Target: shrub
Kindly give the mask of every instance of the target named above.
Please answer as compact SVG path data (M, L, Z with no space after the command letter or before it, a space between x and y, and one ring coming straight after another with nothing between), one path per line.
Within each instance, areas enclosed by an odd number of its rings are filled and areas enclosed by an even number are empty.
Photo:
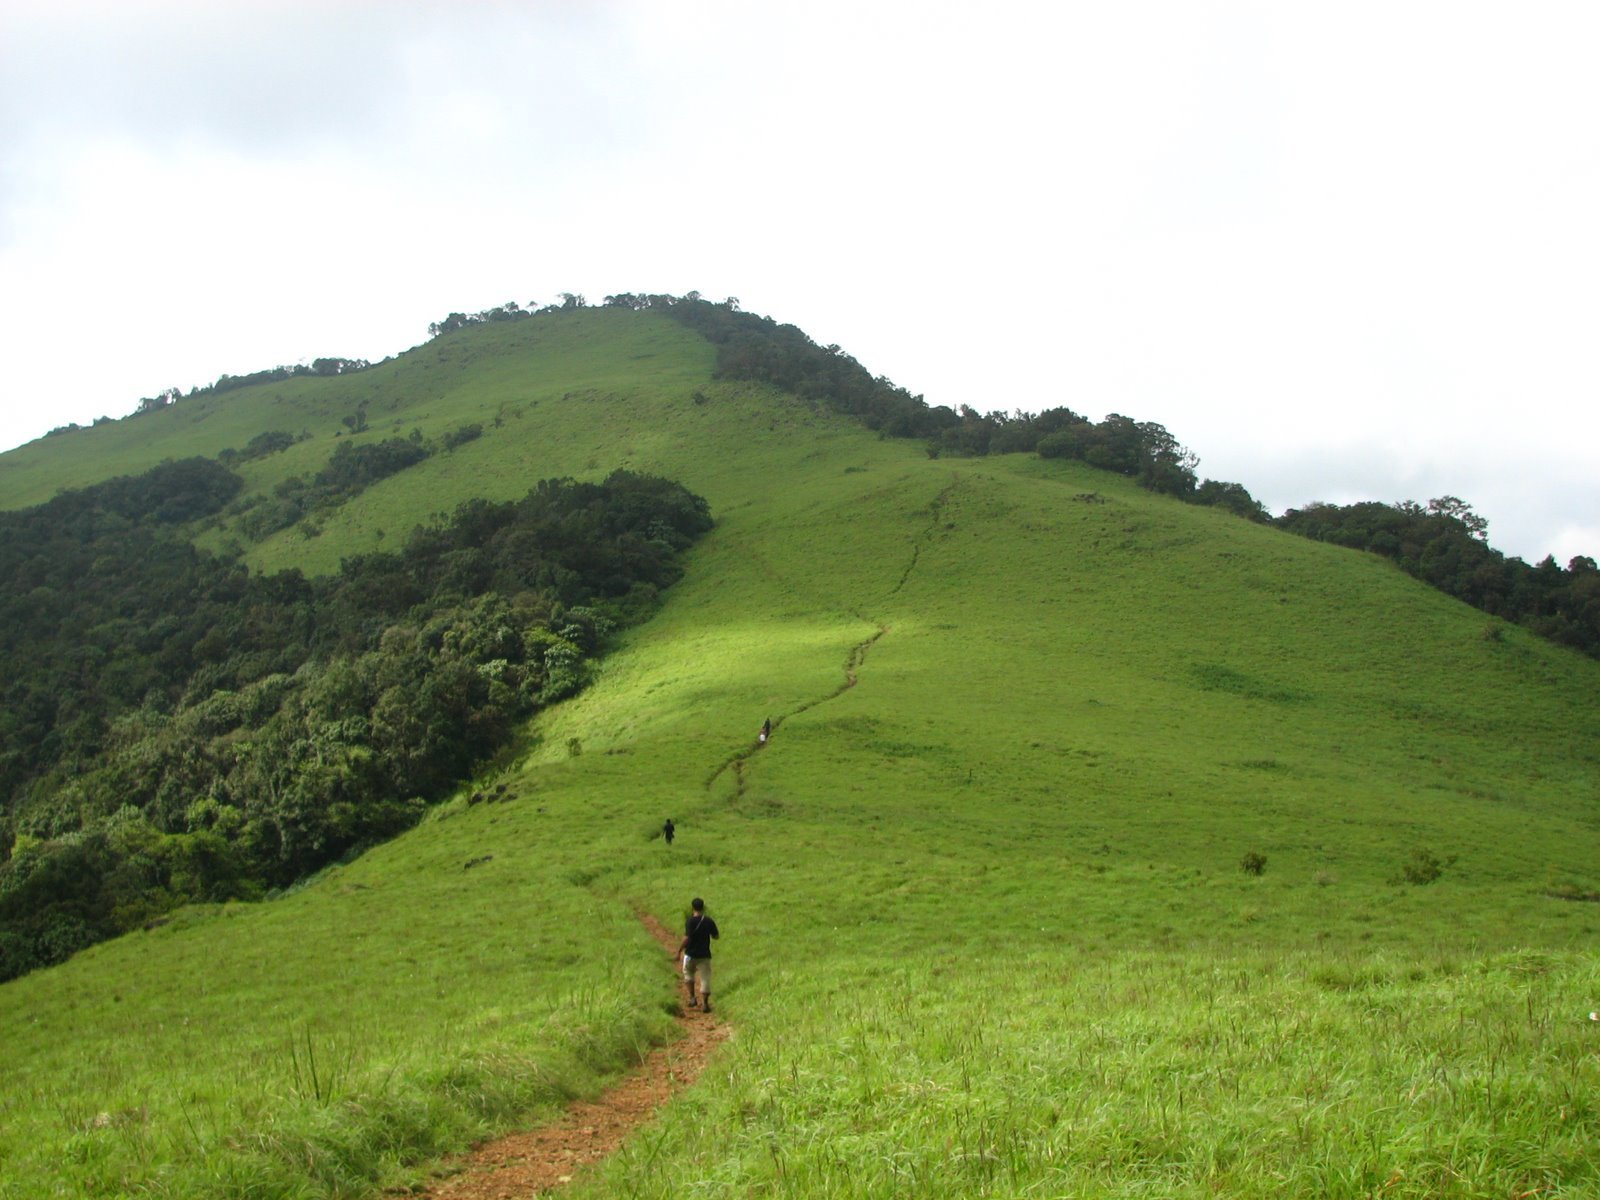
M1453 856L1442 860L1430 850L1426 848L1416 848L1402 865L1398 875L1390 882L1411 884L1419 886L1429 884L1440 878L1446 868L1455 861Z
M1255 876L1261 876L1264 872L1267 860L1265 856L1255 851L1245 853L1240 864L1241 868L1245 873Z
M483 427L481 423L474 422L460 426L444 434L441 439L442 446L447 451L452 451L458 447L480 438L483 433Z
M1554 884L1546 889L1544 894L1550 898L1577 902L1600 903L1600 890L1593 890L1578 882L1568 879Z

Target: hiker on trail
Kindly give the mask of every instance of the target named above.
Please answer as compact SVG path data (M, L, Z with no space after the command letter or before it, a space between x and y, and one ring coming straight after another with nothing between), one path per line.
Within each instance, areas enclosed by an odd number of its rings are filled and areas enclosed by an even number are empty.
M764 745L768 740L770 736L772 728L772 724L770 718L765 719L760 731L758 740L760 744Z
M704 900L696 896L691 903L692 912L686 919L684 936L677 953L681 960L683 977L688 993L688 1007L693 1008L697 1006L696 989L697 979L705 1013L711 1013L712 970L710 941L720 936L716 922L706 914Z
M667 845L671 845L674 839L675 833L675 826L673 821L670 817L665 820L662 830L663 836Z

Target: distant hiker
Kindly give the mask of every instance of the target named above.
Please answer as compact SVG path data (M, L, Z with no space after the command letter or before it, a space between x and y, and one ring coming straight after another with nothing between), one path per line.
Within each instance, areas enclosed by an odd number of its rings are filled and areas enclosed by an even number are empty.
M670 846L674 840L675 832L675 826L673 820L669 817L665 822L662 829L662 833L666 843Z
M681 961L683 978L688 992L688 1007L696 1008L696 981L698 980L704 1011L711 1012L712 970L710 941L720 936L716 922L706 914L704 900L696 896L691 903L692 912L686 919L684 936L677 953Z
M771 734L772 724L769 717L764 722L761 728L758 739L759 743L763 745L767 742Z

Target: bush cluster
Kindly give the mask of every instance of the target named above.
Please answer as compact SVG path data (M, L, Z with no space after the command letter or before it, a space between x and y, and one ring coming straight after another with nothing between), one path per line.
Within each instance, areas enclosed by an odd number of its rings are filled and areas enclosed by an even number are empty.
M1424 886L1437 881L1443 874L1446 868L1454 863L1455 857L1441 858L1428 848L1419 847L1413 849L1401 866L1396 876L1391 879L1391 883Z
M368 487L429 458L434 449L417 434L408 439L396 438L367 442L341 441L325 466L314 474L291 477L279 483L270 496L254 497L234 510L241 534L258 541L279 530L331 511Z

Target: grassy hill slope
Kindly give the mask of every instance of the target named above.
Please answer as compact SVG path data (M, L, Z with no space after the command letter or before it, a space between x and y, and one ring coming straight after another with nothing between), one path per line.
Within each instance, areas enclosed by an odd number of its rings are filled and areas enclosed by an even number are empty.
M251 551L257 567L327 568L469 495L516 496L541 477L631 468L668 474L709 498L718 521L656 619L627 635L593 688L538 721L522 756L496 769L511 802L445 805L422 827L274 903L201 910L0 988L0 1194L345 1195L410 1177L416 1161L587 1088L668 1031L669 982L636 911L674 922L694 894L719 918L718 1001L739 1030L720 1064L587 1187L592 1195L1490 1195L1600 1192L1600 1054L1586 1014L1600 999L1597 905L1567 898L1600 890L1600 761L1594 732L1600 665L1486 620L1381 562L1147 494L1115 476L1037 459L932 460L765 390L711 382L709 349L657 314L599 311L465 331L359 376L257 388L39 444L0 459L0 503L302 424L314 438L249 466L256 489L323 462L342 418L365 398L373 437L484 421L485 436L367 490L308 539L291 530ZM669 814L680 829L670 850L655 833ZM764 716L777 727L767 748L753 746Z

